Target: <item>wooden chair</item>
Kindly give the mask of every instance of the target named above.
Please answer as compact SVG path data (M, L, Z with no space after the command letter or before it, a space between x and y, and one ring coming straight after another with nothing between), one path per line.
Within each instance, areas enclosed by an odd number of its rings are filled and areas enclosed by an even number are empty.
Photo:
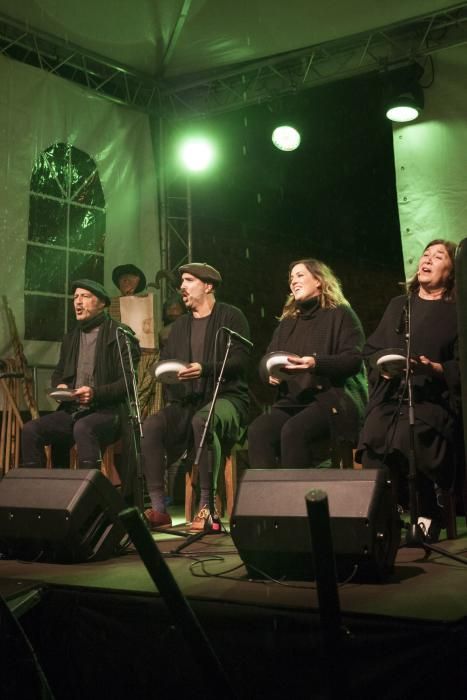
M115 455L121 451L121 441L119 440L106 448L102 457L101 471L115 487L121 487L121 480L115 465ZM74 469L78 469L78 463L76 446L73 446L70 450L70 468Z
M235 500L238 480L239 453L247 448L247 443L244 441L235 443L222 457L221 466L218 477L216 500L216 509L222 517L225 513L230 517L232 513ZM187 522L191 522L194 514L195 496L196 486L192 482L192 472L187 468L185 478L185 518Z

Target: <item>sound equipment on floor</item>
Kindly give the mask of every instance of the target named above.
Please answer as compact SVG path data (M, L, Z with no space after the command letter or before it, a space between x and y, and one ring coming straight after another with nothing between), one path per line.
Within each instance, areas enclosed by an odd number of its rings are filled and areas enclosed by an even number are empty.
M124 526L117 520L118 513L126 507L118 492L99 470L75 470L19 468L10 470L0 482L0 552L4 557L22 559L26 561L41 561L63 563L85 562L105 559L115 554L125 534Z
M286 469L250 469L245 471L239 486L231 523L231 536L250 577L254 579L267 578L301 580L314 580L314 574L310 530L305 497L312 489L319 489L327 493L337 574L340 581L350 578L361 581L381 581L392 571L401 535L401 522L391 491L391 486L383 470Z

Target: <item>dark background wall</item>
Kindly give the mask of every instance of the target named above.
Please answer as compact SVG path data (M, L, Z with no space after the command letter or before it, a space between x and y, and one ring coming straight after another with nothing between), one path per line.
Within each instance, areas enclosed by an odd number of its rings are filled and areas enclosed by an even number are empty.
M381 85L376 75L323 86L267 104L216 117L194 125L200 131L210 133L217 139L220 157L215 170L191 179L193 210L193 259L209 262L221 270L224 280L219 297L240 307L248 317L255 346L251 386L262 402L270 398L269 389L262 388L257 380L257 364L266 348L287 293L288 264L301 257L317 257L330 265L342 282L345 294L359 315L367 334L374 329L389 299L400 291L398 285L404 275L396 195L391 123L384 116ZM278 150L271 143L272 124L285 114L299 126L303 142L296 152L285 153Z

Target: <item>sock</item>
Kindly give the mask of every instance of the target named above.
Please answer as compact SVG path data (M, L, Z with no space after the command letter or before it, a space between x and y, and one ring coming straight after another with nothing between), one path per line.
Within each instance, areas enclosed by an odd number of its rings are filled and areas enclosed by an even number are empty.
M199 500L200 509L205 507L206 506L210 507L209 506L210 498L210 493L209 489L205 488L201 488L200 493L200 502Z
M152 509L158 512L166 512L165 499L165 493L161 488L156 490L149 490L149 496L151 501L151 505Z

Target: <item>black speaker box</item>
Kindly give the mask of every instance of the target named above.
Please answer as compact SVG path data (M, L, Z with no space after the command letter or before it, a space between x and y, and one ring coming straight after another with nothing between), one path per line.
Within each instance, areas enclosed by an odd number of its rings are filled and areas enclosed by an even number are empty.
M115 488L99 470L65 470L21 468L10 470L0 482L0 552L7 557L63 563L72 563L106 559L113 555L126 532L117 518L117 514L126 507Z
M391 492L391 488L383 470L291 469L250 469L245 472L239 486L231 521L231 536L251 578L283 578L295 580L313 580L314 576L310 529L305 498L306 494L315 488L327 492L331 529L338 578L342 580L350 576L358 580L381 580L392 571L401 535L401 523Z

